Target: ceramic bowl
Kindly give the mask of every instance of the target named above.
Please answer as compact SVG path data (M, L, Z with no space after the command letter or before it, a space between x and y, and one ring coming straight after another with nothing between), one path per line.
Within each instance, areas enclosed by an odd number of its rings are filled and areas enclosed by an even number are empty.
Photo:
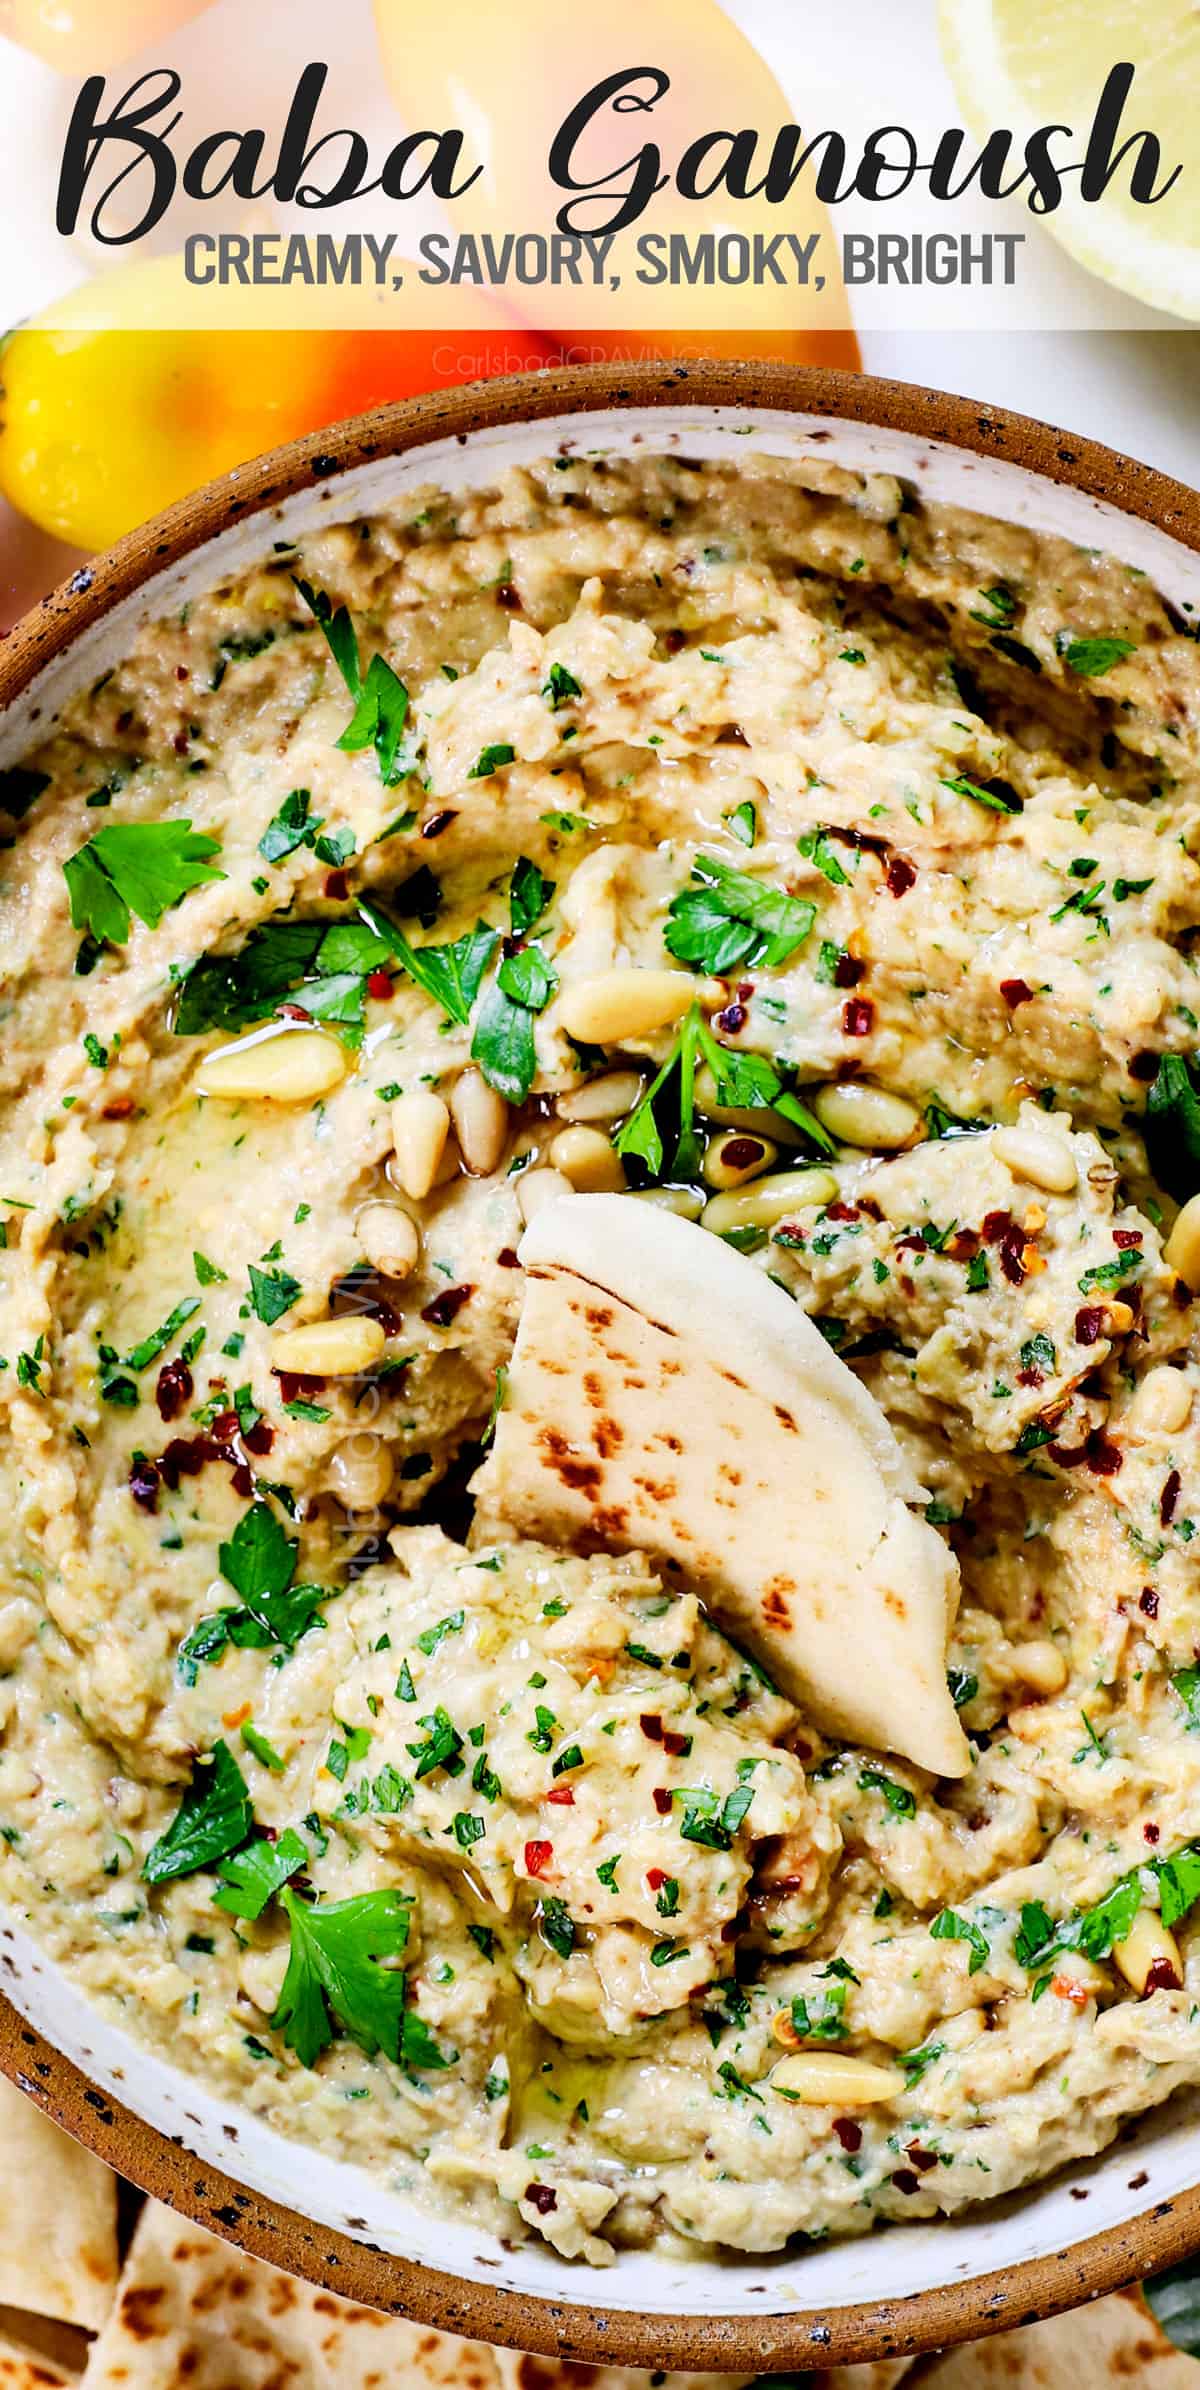
M12 1917L0 1919L0 2063L44 2108L132 2180L260 2256L366 2302L476 2337L594 2362L776 2373L927 2349L1063 2308L1174 2261L1200 2242L1200 2100L1157 2111L1098 2159L955 2221L928 2222L769 2258L693 2259L630 2252L605 2273L567 2264L544 2246L503 2244L471 2226L424 2215L381 2178L283 2138L126 2038L86 2003ZM326 518L358 513L423 481L470 486L548 450L666 448L737 461L750 446L899 474L922 492L1110 551L1152 576L1170 599L1200 606L1200 497L1142 466L1024 419L907 385L779 367L694 364L633 369L609 366L521 376L394 406L281 450L199 492L74 575L0 645L0 763L21 752L67 695L118 658L138 626L278 539Z

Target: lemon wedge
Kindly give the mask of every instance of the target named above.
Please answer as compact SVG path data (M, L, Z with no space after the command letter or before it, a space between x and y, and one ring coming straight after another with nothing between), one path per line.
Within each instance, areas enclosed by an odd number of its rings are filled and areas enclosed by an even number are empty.
M1142 130L1156 134L1163 154L1155 186L1165 186L1178 166L1183 168L1163 197L1141 204L1130 193L1130 161L1117 168L1104 195L1088 204L1080 196L1078 175L1070 176L1058 211L1033 219L1094 275L1152 306L1191 321L1200 321L1200 180L1192 170L1195 114L1200 97L1200 6L1189 0L1053 0L939 0L942 52L968 125L980 140L999 125L1013 129L1015 159L1031 129L1052 124L1072 127L1075 142L1058 141L1054 154L1060 162L1081 157L1102 89L1112 68L1127 61L1135 70L1114 149Z

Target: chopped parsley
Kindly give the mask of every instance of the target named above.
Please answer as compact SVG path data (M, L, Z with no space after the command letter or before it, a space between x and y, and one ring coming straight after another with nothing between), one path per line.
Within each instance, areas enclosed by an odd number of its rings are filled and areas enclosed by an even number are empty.
M72 925L94 941L121 945L129 938L132 914L147 927L157 928L164 914L197 886L226 877L209 860L219 852L219 840L193 830L190 820L109 825L98 832L64 864Z

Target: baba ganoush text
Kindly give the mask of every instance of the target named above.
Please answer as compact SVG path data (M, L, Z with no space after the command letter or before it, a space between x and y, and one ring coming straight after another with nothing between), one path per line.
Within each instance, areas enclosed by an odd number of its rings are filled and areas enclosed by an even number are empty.
M1123 2122L1200 2079L1200 1341L1200 1082L1190 1070L1200 1012L1200 657L1188 622L1120 563L975 516L927 509L896 481L770 458L749 437L736 467L677 456L550 458L477 492L420 491L368 521L333 519L156 622L0 776L0 1411L0 1896L100 2007L240 2109L481 2224L599 2263L649 2243L755 2251L992 2198L1110 2140ZM728 1612L670 1507L688 1466L745 1578L773 1560L766 1498L742 1512L719 1403L668 1351L652 1401L637 1336L686 1334L686 1305L535 1311L537 1222L573 1194L613 1197L635 1254L662 1205L685 1221L696 1314L752 1404L743 1327L761 1292L826 1339L812 1401L844 1401L890 1508L938 1661L922 1743L899 1720L855 1740L856 1620L808 1701L803 1628L836 1595L801 1527L809 1444L795 1433L777 1574ZM588 1532L511 1490L525 1292L544 1329L533 1444ZM610 1376L574 1370L552 1348L587 1315Z

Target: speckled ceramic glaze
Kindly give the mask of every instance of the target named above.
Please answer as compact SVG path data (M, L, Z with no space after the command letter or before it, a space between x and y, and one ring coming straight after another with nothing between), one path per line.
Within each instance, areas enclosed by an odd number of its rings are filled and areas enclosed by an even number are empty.
M778 2372L912 2352L1018 2323L1104 2292L1182 2256L1200 2241L1200 2101L1158 2111L1096 2161L971 2215L764 2259L680 2262L657 2253L627 2254L606 2274L568 2265L544 2245L510 2248L466 2224L428 2217L369 2173L284 2139L126 2039L90 2007L14 1922L0 1917L0 2065L55 2117L137 2183L262 2257L381 2308L399 2310L453 2331L583 2360ZM467 487L551 449L661 447L736 460L748 443L905 477L925 494L1113 551L1151 576L1172 600L1200 605L1200 497L1140 465L1025 420L908 386L779 367L700 366L600 367L519 377L396 406L276 452L189 499L77 574L17 627L0 649L0 763L18 755L61 702L123 652L138 627L276 539L332 514L358 513L422 481Z

